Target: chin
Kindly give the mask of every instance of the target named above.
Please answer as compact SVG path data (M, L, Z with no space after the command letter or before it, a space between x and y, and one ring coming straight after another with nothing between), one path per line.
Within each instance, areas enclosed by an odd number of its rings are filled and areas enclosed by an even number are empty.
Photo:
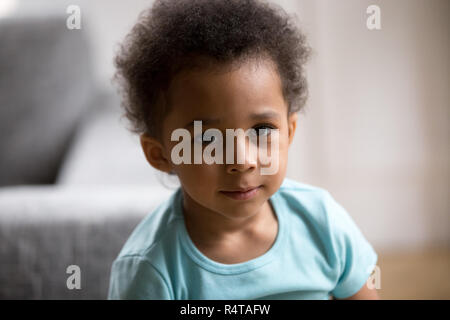
M257 199L254 199L246 201L241 202L237 202L232 200L230 201L226 200L225 199L226 203L221 202L223 204L220 209L216 210L226 216L232 218L240 217L240 218L253 216L254 214L258 213L261 207L264 203L261 197Z

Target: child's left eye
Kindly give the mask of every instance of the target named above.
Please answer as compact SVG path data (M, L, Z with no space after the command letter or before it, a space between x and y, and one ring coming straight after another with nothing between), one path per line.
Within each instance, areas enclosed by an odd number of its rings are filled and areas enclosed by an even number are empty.
M274 128L272 126L266 125L261 125L253 128L256 130L256 134L259 136L269 136Z

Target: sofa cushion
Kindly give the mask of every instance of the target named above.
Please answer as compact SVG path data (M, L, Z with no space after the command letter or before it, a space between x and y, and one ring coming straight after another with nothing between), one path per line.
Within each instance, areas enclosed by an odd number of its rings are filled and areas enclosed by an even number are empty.
M51 183L55 181L62 158L69 145L80 116L88 106L93 93L94 83L90 62L88 43L83 30L70 30L66 28L65 16L50 16L46 17L0 19L0 181L0 185L35 184Z
M140 222L143 217L170 196L173 191L162 187L74 186L48 185L50 186L14 186L0 189L0 299L106 299L109 285L110 269L113 261L136 225ZM65 272L70 265L80 266L81 275L81 289L68 289L66 282L70 275Z

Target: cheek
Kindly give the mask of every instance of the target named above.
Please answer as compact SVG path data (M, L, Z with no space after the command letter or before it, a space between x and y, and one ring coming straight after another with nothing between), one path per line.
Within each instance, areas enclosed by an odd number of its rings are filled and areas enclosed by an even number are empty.
M280 173L278 174L282 174L284 175L286 170L288 158L288 154L289 144L288 137L287 135L280 139L279 146L279 161Z
M286 127L287 128L283 128L283 130L280 130L280 135L278 141L278 147L280 159L280 163L288 161L287 160L287 158L289 146L289 139L288 128Z
M272 135L271 138L267 144L263 142L261 144L258 148L259 154L259 161L260 165L264 167L268 165L268 164L273 165L277 162L281 165L287 161L287 157L289 145L288 136L284 133L281 130L278 135ZM269 163L266 162L269 161Z
M217 179L218 175L218 171L217 166L213 165L209 165L203 164L200 165L196 164L183 164L181 165L175 166L176 173L183 184L190 187L192 189L207 189L211 190L211 187L216 184ZM209 183L199 183L199 182L207 181Z

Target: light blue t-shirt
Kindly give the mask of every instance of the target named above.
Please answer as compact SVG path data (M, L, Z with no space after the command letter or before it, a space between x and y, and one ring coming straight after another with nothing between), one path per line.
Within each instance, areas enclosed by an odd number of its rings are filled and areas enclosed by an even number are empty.
M329 299L331 295L337 298L343 298L351 296L360 290L369 277L377 261L377 254L358 228L346 210L332 198L329 192L321 188L305 184L286 178L277 192L269 199L279 220L277 237L271 248L261 256L242 263L232 264L224 264L211 260L199 251L190 238L185 226L182 210L183 193L180 188L143 220L135 229L125 244L112 266L108 299Z

